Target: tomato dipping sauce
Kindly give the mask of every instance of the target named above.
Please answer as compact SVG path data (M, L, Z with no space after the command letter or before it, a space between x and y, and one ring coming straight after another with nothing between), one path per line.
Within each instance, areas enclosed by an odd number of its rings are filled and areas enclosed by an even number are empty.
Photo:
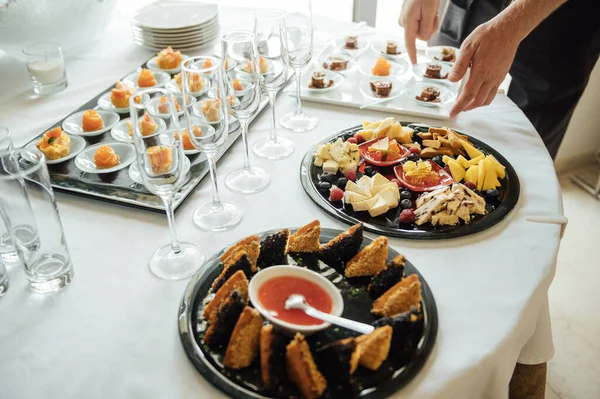
M263 307L276 318L280 320L298 325L315 325L322 324L322 321L307 315L301 309L285 309L285 302L290 295L295 294L303 295L309 305L323 312L330 313L332 309L333 305L332 299L325 290L318 285L304 278L288 276L280 276L268 280L262 284L258 290L258 298Z

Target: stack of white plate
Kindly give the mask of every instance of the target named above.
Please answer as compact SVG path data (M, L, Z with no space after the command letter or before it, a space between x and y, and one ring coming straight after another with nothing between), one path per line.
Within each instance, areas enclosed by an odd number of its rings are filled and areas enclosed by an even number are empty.
M219 30L218 11L218 6L214 4L183 1L160 1L150 4L137 11L130 19L134 43L155 51L159 51L170 45L176 50L187 51L198 49L208 44L216 38Z

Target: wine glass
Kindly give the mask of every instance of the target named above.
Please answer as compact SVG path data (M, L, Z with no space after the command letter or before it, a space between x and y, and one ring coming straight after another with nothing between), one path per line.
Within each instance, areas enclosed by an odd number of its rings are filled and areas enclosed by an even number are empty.
M296 77L296 110L283 116L280 121L281 125L286 128L298 132L310 131L315 128L318 122L317 117L305 115L302 110L301 95L301 81L302 69L311 61L313 49L313 35L312 8L310 0L304 0L302 5L306 14L293 13L286 15L287 45L290 66L294 69Z
M253 151L258 157L274 160L286 158L294 152L294 146L291 140L285 138L277 137L275 113L275 101L277 93L287 81L289 62L287 50L287 34L285 22L285 15L282 11L265 9L257 11L254 15L254 31L256 39L257 50L259 54L259 65L261 76L261 85L268 94L271 108L271 127L269 137L258 140L253 147Z
M224 231L232 228L240 223L243 213L238 206L230 202L222 202L219 197L216 169L216 155L220 147L227 142L229 126L229 117L224 94L222 74L220 68L220 62L217 58L208 56L199 56L186 59L182 64L182 92L187 96L192 90L198 76L204 76L205 84L210 85L209 97L199 101L195 108L198 112L199 118L192 117L188 108L184 108L184 121L189 141L195 149L202 152L206 155L213 187L213 201L203 205L193 212L193 223L201 229L209 231Z
M146 187L149 191L160 197L164 204L171 236L171 243L158 248L152 256L149 262L149 266L153 274L160 278L171 280L181 279L191 276L203 263L205 256L196 244L178 241L174 223L173 198L185 181L183 144L177 134L180 125L175 115L175 97L166 90L159 88L142 89L137 93L142 99L141 103L136 103L134 95L130 97L130 112L133 134L133 141L136 149L138 169ZM167 97L173 128L155 133L148 133L147 127L142 133L140 122L150 103L150 96L155 94Z
M260 82L261 78L259 66L259 58L257 52L254 33L247 31L232 31L223 35L221 42L223 59L235 60L237 66L226 71L224 65L222 68L224 88L227 94L227 104L230 111L239 121L241 127L244 149L244 164L242 168L230 172L225 179L226 186L233 191L246 194L254 193L264 190L270 182L270 176L262 169L250 166L247 137L249 120L258 109L260 102L260 95L261 91Z

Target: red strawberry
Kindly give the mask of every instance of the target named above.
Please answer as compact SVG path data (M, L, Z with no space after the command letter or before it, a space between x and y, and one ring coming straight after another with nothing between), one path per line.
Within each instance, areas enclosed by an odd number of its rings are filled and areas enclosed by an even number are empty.
M344 195L344 192L339 188L335 187L330 190L330 195L329 200L333 202L334 201L340 201L343 199Z
M355 181L357 176L355 171L353 170L349 170L345 172L344 175L347 179L351 181Z
M421 151L420 149L415 147L410 147L412 148L409 148L410 153L414 153L415 154L420 155Z
M361 143L365 141L365 139L362 135L358 134L357 133L354 137L357 141L357 143Z
M346 140L347 142L357 144L358 142L357 138L355 137L351 137Z
M401 213L399 217L400 224L401 223L409 224L414 222L415 220L415 212L411 209L404 209Z
M363 174L365 174L366 163L365 163L361 161L361 163L358 169L358 171L362 173Z

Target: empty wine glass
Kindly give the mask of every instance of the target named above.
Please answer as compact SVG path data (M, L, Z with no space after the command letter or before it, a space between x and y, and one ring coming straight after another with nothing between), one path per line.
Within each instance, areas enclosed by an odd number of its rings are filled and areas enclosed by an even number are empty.
M226 70L222 66L224 85L227 95L227 104L230 111L239 121L242 131L244 150L244 166L229 173L225 179L226 186L233 191L247 194L254 193L264 190L270 182L270 176L262 169L250 166L247 137L249 120L257 111L260 104L260 95L261 91L260 80L259 58L256 47L254 33L247 31L234 31L224 34L221 41L223 58L235 61L237 65L235 68Z
M287 33L285 23L285 14L279 10L259 10L254 15L254 31L256 39L257 50L259 54L259 65L261 76L261 85L268 94L271 108L271 125L269 137L258 140L253 147L254 153L260 157L273 160L286 158L294 152L294 146L291 140L276 136L275 101L277 93L287 81L289 62L287 50Z
M149 262L150 270L158 277L171 280L181 279L191 276L203 263L205 256L196 244L178 241L174 224L173 197L185 182L184 157L182 142L178 134L179 130L179 122L175 116L176 104L175 97L166 90L159 88L142 89L137 93L142 99L141 103L136 103L133 95L130 99L130 112L133 134L133 139L137 156L136 160L140 174L147 189L162 199L166 211L171 237L171 243L156 249ZM151 101L149 97L156 94L167 97L168 111L171 117L172 128L165 131L161 131L146 120L140 125ZM179 105L185 108L183 104Z
M313 47L313 35L312 8L310 0L304 0L300 3L303 9L303 14L295 13L286 14L287 44L290 65L294 69L296 77L296 110L283 116L280 121L281 125L286 128L298 132L310 131L315 128L318 122L317 118L313 116L308 116L303 113L301 99L301 81L302 69L311 62Z
M194 211L193 221L196 226L204 230L213 231L222 231L230 229L240 223L243 213L238 206L230 202L222 202L219 197L215 157L220 147L227 142L229 126L229 117L224 92L222 74L220 67L220 62L217 58L206 56L187 58L182 64L182 90L184 94L188 94L194 89L193 85L197 80L193 78L198 75L203 75L206 80L206 84L210 84L212 99L210 96L200 101L196 108L199 112L199 117L193 117L188 109L184 109L184 118L188 141L184 140L184 146L187 142L206 155L213 187L213 201L203 205Z

